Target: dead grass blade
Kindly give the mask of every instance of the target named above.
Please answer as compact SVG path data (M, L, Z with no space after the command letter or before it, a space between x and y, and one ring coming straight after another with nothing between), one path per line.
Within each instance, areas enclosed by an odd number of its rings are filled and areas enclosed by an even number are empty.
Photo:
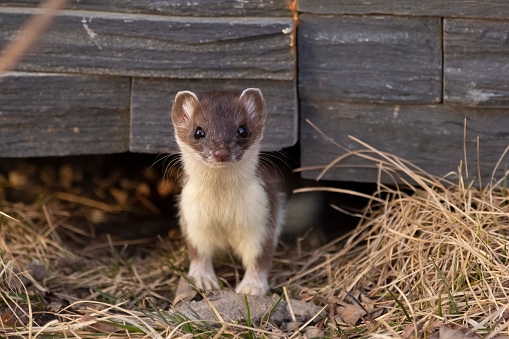
M349 137L359 144L359 150L345 152L345 148L339 147L337 151L345 153L323 166L314 166L314 170L321 169L318 179L333 167L342 168L349 166L341 163L347 158L358 157L367 161L370 168L377 168L385 178L393 178L392 186L378 182L379 191L375 192L364 213L364 217L357 227L341 242L332 241L330 247L325 246L309 256L301 270L297 269L294 284L309 284L310 280L317 281L327 281L328 265L332 266L334 284L330 289L315 290L316 295L326 300L331 294L342 300L348 298L345 290L362 292L377 297L380 307L385 306L388 312L382 318L381 323L390 326L392 333L402 335L406 324L412 324L420 336L438 331L437 323L448 322L462 327L477 324L470 332L481 335L490 333L502 333L507 330L509 317L503 305L507 305L509 278L507 274L509 222L509 200L506 193L507 171L503 178L492 180L488 187L475 188L473 183L463 178L461 163L458 171L441 178L432 175L405 160L377 149L354 137ZM367 323L357 324L355 328L336 319L342 327L342 331L360 333L362 328L369 330ZM503 159L509 151L509 146L501 156L496 167L501 166ZM410 189L405 192L398 188L402 182Z
M68 0L47 0L40 8L40 13L36 15L28 22L15 39L4 48L0 55L0 76L5 72L12 68L18 61L35 42L42 32L47 28L58 11L59 10L64 7Z

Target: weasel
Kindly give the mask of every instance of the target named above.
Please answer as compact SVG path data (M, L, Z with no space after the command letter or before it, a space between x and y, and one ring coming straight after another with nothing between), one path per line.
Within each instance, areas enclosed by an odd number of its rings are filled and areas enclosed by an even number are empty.
M190 263L188 275L199 289L219 289L218 279L213 268L212 259L215 252L231 249L241 260L246 273L235 289L237 293L263 295L269 291L268 276L280 232L283 215L284 192L281 178L271 164L265 164L260 161L260 146L267 114L265 102L260 89L249 88L242 91L224 91L197 93L182 91L177 93L172 108L172 121L184 171L179 207L180 225L186 242Z

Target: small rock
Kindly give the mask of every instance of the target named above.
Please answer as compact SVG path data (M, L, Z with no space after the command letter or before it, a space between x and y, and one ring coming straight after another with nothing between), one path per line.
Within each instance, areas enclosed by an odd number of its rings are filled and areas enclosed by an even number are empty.
M301 324L294 322L289 322L284 324L285 331L289 332L293 332L297 331L302 324Z
M305 328L304 336L306 339L317 338L323 338L325 335L324 331L317 327L313 326L309 326Z
M249 295L246 296L227 289L213 291L214 295L206 295L207 300L195 301L190 302L183 300L176 305L169 313L176 312L192 320L212 320L217 321L216 311L229 321L246 321L247 313L246 298L249 305L251 321L254 324L259 324L262 318L266 316L268 311L271 311L269 321L279 327L283 323L293 323L293 315L300 324L307 322L310 318L315 318L315 321L319 321L321 317L315 317L319 314L323 315L322 308L313 304L299 300L289 300L292 306L293 314L289 310L286 300L280 300L276 297Z

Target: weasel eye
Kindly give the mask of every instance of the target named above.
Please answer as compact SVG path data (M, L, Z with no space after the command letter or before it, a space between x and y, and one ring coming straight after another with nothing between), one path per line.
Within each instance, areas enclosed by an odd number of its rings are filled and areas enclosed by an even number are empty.
M239 126L237 131L237 135L242 138L246 138L248 136L248 132L246 127L244 125L240 125L242 126Z
M206 135L205 131L203 130L204 129L198 126L195 131L194 134L194 138L197 139L201 139L205 137Z

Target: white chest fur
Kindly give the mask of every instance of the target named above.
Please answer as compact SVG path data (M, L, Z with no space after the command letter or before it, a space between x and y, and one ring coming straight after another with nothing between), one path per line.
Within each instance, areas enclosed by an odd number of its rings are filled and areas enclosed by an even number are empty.
M218 250L224 250L230 248L241 258L245 266L252 264L261 253L268 234L269 202L261 179L254 172L255 164L248 158L242 161L217 168L211 168L193 156L183 155L184 167L188 175L188 179L182 191L180 205L180 212L184 222L188 239L202 256L211 256Z

